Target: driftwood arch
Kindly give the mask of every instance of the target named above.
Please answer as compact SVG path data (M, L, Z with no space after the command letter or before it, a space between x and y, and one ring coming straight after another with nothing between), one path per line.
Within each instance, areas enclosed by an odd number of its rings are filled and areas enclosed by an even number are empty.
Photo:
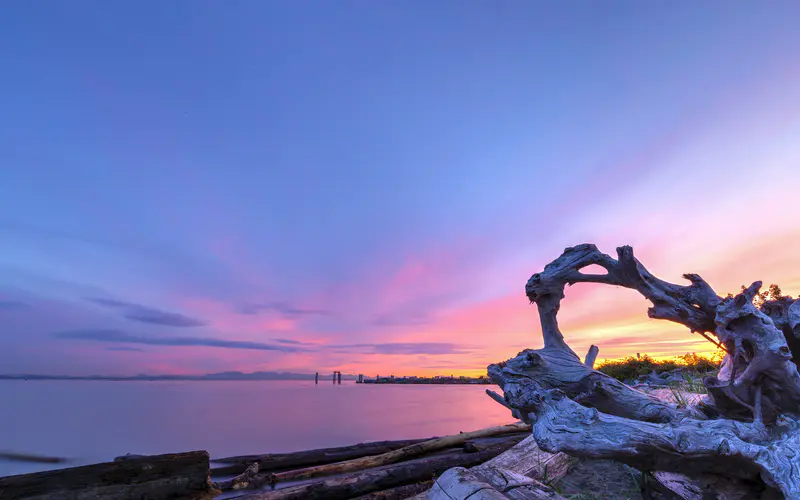
M488 390L493 399L509 408L515 416L533 425L534 438L543 450L590 458L616 459L646 471L685 475L689 480L702 479L707 483L734 482L742 487L750 498L800 498L800 379L792 348L800 344L800 300L785 298L753 304L762 284L757 281L736 296L720 297L698 274L686 274L689 285L675 285L653 276L634 256L631 246L618 247L616 259L599 251L595 245L585 244L566 249L563 254L529 279L524 290L540 314L544 348L524 350L515 357L488 367L490 378L505 392L503 396ZM727 353L716 377L707 377L703 382L709 393L695 405L681 408L630 387L592 368L599 350L593 345L583 360L568 346L558 326L557 316L566 285L585 282L610 284L636 290L652 303L648 317L680 323L724 349ZM595 264L607 271L601 274L580 271Z

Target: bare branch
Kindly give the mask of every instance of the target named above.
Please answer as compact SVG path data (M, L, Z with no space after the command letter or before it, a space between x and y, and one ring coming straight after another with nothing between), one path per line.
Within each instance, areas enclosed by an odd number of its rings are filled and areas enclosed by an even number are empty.
M545 349L557 349L576 359L577 355L570 349L558 327L557 316L565 286L582 282L610 284L635 289L654 304L648 311L649 317L668 320L685 325L728 353L718 379L710 378L706 382L712 399L721 414L736 418L752 418L755 393L754 386L761 377L765 377L762 405L765 421L774 420L781 411L800 415L800 379L784 334L767 315L752 304L760 289L762 282L755 282L735 297L721 299L697 273L683 275L692 284L684 286L672 284L655 277L635 258L630 246L617 248L617 260L601 252L594 245L584 244L567 249L541 272L533 275L526 284L526 295L539 309ZM792 333L793 325L800 325L800 306L784 301L780 306L769 306ZM588 274L580 271L591 264L605 268L608 274ZM731 383L725 383L730 372L736 374Z
M564 286L579 283L601 283L626 287L636 290L653 303L647 314L652 318L669 320L688 326L692 332L712 332L716 329L714 320L717 306L721 300L709 285L696 274L685 274L684 277L692 283L688 286L680 286L666 282L655 277L634 258L632 247L622 246L617 249L618 259L614 259L598 250L593 244L582 244L565 250L559 258L547 265L542 273L533 274L526 286L526 293L531 302L547 304L546 310L558 310L558 304L552 304L553 299L558 303L563 296ZM581 269L593 264L599 265L608 272L604 275L582 273ZM546 347L549 337L561 336L553 317L548 323L556 325L555 330L546 331L543 319L543 331Z
M597 357L599 352L599 348L595 345L591 345L588 351L584 360L584 364L589 368L593 368Z

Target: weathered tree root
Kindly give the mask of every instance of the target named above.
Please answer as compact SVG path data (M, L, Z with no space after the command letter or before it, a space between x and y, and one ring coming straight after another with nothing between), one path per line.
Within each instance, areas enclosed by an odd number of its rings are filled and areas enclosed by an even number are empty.
M510 408L515 416L533 424L533 434L542 449L584 457L615 459L648 471L679 472L691 477L711 473L737 480L760 480L789 498L800 498L800 378L790 346L800 348L800 300L785 298L754 304L762 283L756 282L737 295L720 298L702 278L694 274L683 275L691 284L681 287L656 278L634 257L631 247L618 247L616 260L601 252L593 245L584 244L569 249L526 283L526 296L538 307L545 347L535 350L527 349L508 361L488 366L490 378L504 390L504 396L490 394L495 400ZM556 318L565 286L581 282L603 283L635 289L654 304L648 312L649 317L681 323L727 352L717 376L703 380L709 394L695 406L680 408L629 387L591 368L598 353L593 345L583 362L564 340ZM584 273L580 270L594 264L605 268L606 274Z
M800 449L800 442L797 423L787 421L768 429L757 424L725 419L704 421L686 419L678 423L651 423L622 418L602 413L574 402L558 390L542 391L529 384L525 405L534 409L533 435L541 448L552 453L561 452L585 458L614 459L642 469L696 474L712 473L751 481L759 476L765 483L779 490L788 498L800 498L800 454L786 455Z

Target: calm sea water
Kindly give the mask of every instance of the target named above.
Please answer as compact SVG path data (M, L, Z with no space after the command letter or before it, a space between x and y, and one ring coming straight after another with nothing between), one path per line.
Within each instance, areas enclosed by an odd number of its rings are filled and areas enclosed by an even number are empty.
M346 381L339 385L298 381L109 382L97 381L0 381L0 450L66 457L72 460L63 467L107 461L124 454L157 454L206 449L213 457L299 450L353 444L364 441L421 438L473 430L513 422L510 413L485 395L486 386L364 385ZM47 470L62 465L17 463L0 460L0 476Z

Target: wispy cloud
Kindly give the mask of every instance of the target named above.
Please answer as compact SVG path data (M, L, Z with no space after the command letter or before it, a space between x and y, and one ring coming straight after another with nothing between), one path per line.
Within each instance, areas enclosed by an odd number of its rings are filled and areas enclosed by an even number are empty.
M295 340L291 339L273 338L272 340L276 342L281 344L296 345L314 345L314 343Z
M404 314L383 313L374 316L372 324L376 326L412 326L428 324L432 322L433 318L424 313L410 314Z
M328 347L339 352L347 352L365 354L385 354L390 355L401 354L405 355L414 354L444 355L447 354L461 354L471 352L468 348L451 343L423 342L417 342L413 343L388 343L366 344L332 345Z
M71 340L86 340L102 342L108 342L180 347L193 346L202 346L219 348L289 352L306 352L306 348L246 341L239 341L205 337L155 337L136 335L117 330L107 329L86 329L57 332L52 335L57 338Z
M237 312L246 315L255 315L265 311L274 311L287 316L322 315L331 315L330 311L319 309L308 309L295 307L283 302L270 302L266 303L246 303L237 308Z
M105 349L109 351L132 352L145 352L143 349L130 347L109 347Z
M178 313L164 311L162 310L133 303L103 298L93 298L89 297L84 300L86 300L100 306L121 311L124 318L134 321L164 326L179 327L192 327L205 326L210 323Z
M406 283L398 287L400 291L389 289L390 296L395 293L410 294L413 298L399 301L390 308L385 309L374 315L371 322L372 326L415 326L434 323L440 314L467 299L469 295L459 290L454 292L449 291L432 293L436 286L430 283L423 283L415 287L410 284ZM401 270L398 274L401 278L395 278L393 282L403 283L408 279L402 276L408 272ZM433 272L426 274L427 278L433 277ZM387 286L392 287L391 283Z
M0 300L0 311L9 310L19 310L28 309L32 306L23 302L11 300Z

